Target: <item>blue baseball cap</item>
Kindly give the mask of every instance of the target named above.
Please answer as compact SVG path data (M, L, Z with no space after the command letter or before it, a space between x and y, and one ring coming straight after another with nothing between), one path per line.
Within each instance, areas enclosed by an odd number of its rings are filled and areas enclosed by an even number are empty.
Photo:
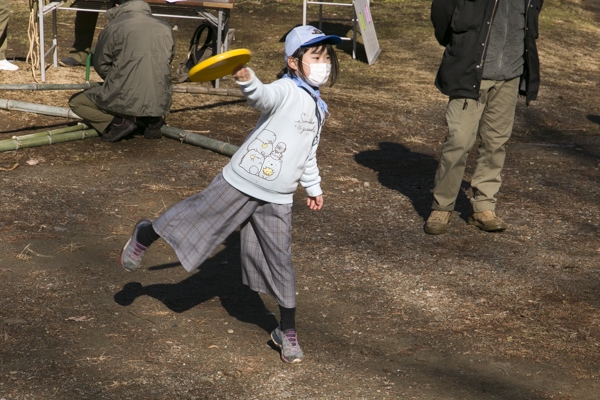
M318 29L309 25L297 27L290 31L286 37L284 55L284 60L287 62L288 57L292 56L296 50L302 47L307 47L318 43L321 44L338 44L342 42L341 37L333 35L326 35Z

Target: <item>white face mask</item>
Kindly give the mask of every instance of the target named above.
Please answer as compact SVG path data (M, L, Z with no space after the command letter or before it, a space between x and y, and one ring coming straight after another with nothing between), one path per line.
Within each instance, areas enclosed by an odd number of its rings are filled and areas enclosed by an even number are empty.
M318 87L322 86L324 84L328 81L331 69L331 64L325 63L317 63L309 64L302 62L304 64L310 66L310 73L307 78L308 83L313 86Z

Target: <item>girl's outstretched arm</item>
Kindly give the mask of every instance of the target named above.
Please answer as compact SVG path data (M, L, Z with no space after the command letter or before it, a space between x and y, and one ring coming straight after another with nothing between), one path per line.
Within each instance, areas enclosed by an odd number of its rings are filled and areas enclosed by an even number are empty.
M244 65L241 66L239 66L235 69L233 74L232 74L234 79L241 82L245 82L250 80L251 76L248 70Z
M307 196L307 206L312 210L319 210L322 208L323 204L323 197L324 196L320 195L319 196L311 197L312 196Z
M249 106L260 111L262 113L269 112L283 103L284 99L289 95L290 88L288 87L279 80L267 85L263 84L256 76L253 70L246 66L240 66L231 74L239 85L247 100ZM286 84L296 86L291 81Z

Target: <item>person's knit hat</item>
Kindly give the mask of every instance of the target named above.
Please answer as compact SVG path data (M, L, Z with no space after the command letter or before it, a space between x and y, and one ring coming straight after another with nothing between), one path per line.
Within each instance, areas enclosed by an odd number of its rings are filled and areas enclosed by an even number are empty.
M338 44L342 42L341 37L333 35L326 35L318 29L309 25L297 27L290 31L286 37L284 55L284 60L287 62L288 57L292 56L297 49L301 47L307 47L318 43L321 44Z

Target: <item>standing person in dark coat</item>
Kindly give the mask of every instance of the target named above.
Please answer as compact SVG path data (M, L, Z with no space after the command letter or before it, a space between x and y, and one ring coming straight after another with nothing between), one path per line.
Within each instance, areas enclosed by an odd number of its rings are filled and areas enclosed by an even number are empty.
M172 99L171 62L174 55L174 42L171 28L166 22L152 16L149 5L144 0L116 0L116 6L107 11L106 16L110 21L100 34L93 58L94 69L104 80L102 86L89 89L72 97L68 104L77 115L86 120L97 130L102 133L101 140L113 142L120 140L133 133L138 128L143 128L145 138L159 138L164 115L168 113Z
M538 17L544 0L432 0L431 17L435 30L436 39L445 49L435 83L439 90L449 97L446 114L448 131L435 177L432 211L423 229L429 234L445 234L461 186L468 154L479 135L481 139L476 168L471 180L473 195L471 202L473 213L467 223L489 232L505 230L507 226L495 213L496 197L501 185L501 172L505 159L505 144L511 135L518 94L526 96L526 103L536 99L539 86L539 64L536 43L538 35Z

